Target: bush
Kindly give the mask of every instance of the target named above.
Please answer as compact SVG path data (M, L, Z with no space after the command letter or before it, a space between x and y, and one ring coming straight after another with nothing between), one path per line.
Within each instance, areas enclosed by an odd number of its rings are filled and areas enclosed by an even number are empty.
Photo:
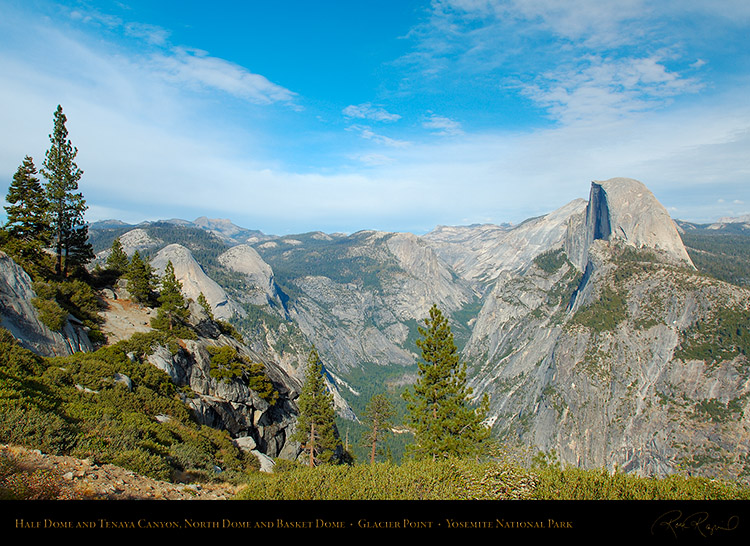
M639 477L635 475L617 472L611 473L603 469L595 470L587 470L575 468L569 468L562 470L558 467L550 466L537 469L538 479L534 499L542 500L713 500L750 499L750 489L737 485L701 478L692 478L675 475L660 479Z
M553 461L544 459L544 465L525 468L513 462L494 461L482 463L464 460L408 461L399 466L387 462L373 465L303 467L292 463L278 464L273 474L259 474L252 476L237 498L245 500L667 500L711 500L750 499L750 488L705 479L674 476L663 479L643 478L630 474L617 473L611 474L604 470L563 469Z
M55 300L48 300L37 297L31 300L38 313L40 321L51 330L56 332L60 331L65 327L68 317L68 312L63 309Z
M251 477L246 487L237 497L247 500L482 500L519 499L529 498L533 490L533 476L521 467L505 463L479 463L471 461L454 459L442 459L435 461L407 461L399 465L388 463L377 463L373 465L323 465L315 468L301 467L289 463L281 465L281 473L276 469L272 475L260 473Z
M9 444L15 444L53 454L61 454L67 451L75 442L75 432L72 426L64 419L55 413L42 411L37 407L31 405L19 403L14 404L3 401L0 405L0 441Z

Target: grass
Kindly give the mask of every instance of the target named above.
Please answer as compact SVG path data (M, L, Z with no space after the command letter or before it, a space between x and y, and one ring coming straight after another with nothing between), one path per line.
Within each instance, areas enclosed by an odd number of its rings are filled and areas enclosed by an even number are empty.
M272 474L255 474L236 498L245 500L539 500L750 500L750 487L702 478L675 476L659 479L602 470L563 469L554 465L523 467L516 463L494 461L484 462L445 459L437 461L407 461L399 465L381 462L374 465L324 466L311 469L286 465L283 471Z

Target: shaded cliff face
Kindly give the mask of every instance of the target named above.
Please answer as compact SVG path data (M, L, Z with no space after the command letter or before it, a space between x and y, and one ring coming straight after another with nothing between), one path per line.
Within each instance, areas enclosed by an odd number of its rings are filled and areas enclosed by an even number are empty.
M227 430L243 449L262 453L269 457L279 457L293 460L297 455L299 446L288 441L296 421L297 409L293 401L299 393L300 385L280 368L272 363L265 364L265 369L279 395L278 401L271 405L239 379L219 380L211 375L211 358L208 347L231 347L250 361L259 362L258 357L233 339L217 332L214 338L201 337L196 340L185 340L177 351L171 351L165 346L155 346L147 359L149 363L167 373L176 385L190 388L192 395L183 397L183 401L193 412L198 422L213 428Z

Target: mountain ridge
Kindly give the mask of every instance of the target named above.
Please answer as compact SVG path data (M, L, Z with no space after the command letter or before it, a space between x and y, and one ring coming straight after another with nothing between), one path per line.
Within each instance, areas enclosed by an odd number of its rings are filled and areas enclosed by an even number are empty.
M687 464L694 472L718 472L716 464L702 467L689 458L719 437L716 456L729 456L728 444L744 461L750 448L746 439L731 444L727 438L747 436L747 385L735 380L747 376L745 348L716 366L687 357L698 324L717 322L723 302L734 301L737 313L750 306L748 293L702 276L680 235L704 229L673 219L644 184L630 178L592 182L589 200L576 199L547 214L513 225L439 226L424 235L363 229L350 235L315 232L280 236L250 235L227 220L165 221L126 227L111 221L91 230L108 234L98 242L98 261L106 258L106 243L119 234L128 253L140 250L163 268L166 248L177 245L195 274L218 285L223 293L210 301L214 312L223 307L258 355L299 379L307 348L315 344L337 389L339 414L356 422L369 396L386 385L407 385L415 375L417 329L429 306L437 302L448 317L463 358L470 363L470 379L476 395L489 394L492 424L502 437L558 453L563 463L625 468L640 473L670 473ZM690 416L718 403L736 419L726 422L692 422ZM745 475L741 461L728 467L736 475ZM176 268L182 281L189 280L187 269ZM695 384L686 387L686 369ZM691 433L684 431L710 430L710 435ZM659 427L647 425L650 414Z

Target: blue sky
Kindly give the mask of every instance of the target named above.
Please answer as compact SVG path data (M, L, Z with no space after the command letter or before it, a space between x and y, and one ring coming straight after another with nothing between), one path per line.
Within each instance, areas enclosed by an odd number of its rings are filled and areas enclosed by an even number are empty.
M88 220L115 218L130 222L171 218L229 218L241 226L278 234L316 230L353 232L363 228L424 233L437 225L516 222L551 211L578 197L587 198L591 181L621 176L642 180L675 218L703 222L750 213L750 4L744 0L633 0L603 1L514 0L197 2L0 0L0 178L5 189L26 154L42 165L56 105L62 104L83 177L79 186L88 201Z

